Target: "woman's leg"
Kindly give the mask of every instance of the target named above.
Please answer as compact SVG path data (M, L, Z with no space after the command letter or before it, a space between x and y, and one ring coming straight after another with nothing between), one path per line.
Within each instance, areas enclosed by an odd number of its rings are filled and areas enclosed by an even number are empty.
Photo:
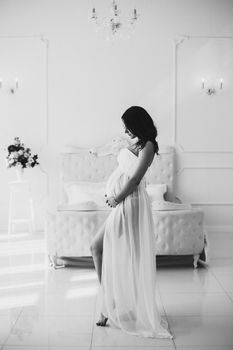
M91 247L90 247L93 258L94 263L97 274L98 275L99 283L101 283L102 264L103 244L104 231L105 227L105 221L98 231L91 244ZM96 323L98 327L99 326L106 326L106 324L108 319L109 318L105 317L101 312L99 321Z
M98 276L99 282L100 284L101 282L102 264L103 245L103 241L105 225L105 221L102 226L99 229L91 244L91 245L90 249L92 254L95 267Z

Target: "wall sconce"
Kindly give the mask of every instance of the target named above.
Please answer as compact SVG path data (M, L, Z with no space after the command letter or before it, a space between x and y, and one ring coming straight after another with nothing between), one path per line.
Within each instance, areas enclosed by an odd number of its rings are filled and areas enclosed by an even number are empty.
M212 86L211 88L210 86L206 87L206 83L204 78L202 78L201 86L201 90L206 92L206 94L208 94L210 96L214 94L216 94L217 90L216 87ZM221 78L218 83L218 89L221 90L223 89L223 79Z
M15 85L13 89L13 86L10 90L10 91L13 95L15 92L19 87L19 82L18 78L15 78L15 84L13 85Z

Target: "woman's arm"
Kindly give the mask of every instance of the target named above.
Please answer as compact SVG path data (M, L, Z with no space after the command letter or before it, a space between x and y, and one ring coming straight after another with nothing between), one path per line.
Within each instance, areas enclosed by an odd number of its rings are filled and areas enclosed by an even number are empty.
M120 202L131 193L136 189L151 163L154 155L154 146L152 142L148 140L145 146L139 153L138 160L138 164L134 171L134 172L120 192L116 195L114 199L119 203Z

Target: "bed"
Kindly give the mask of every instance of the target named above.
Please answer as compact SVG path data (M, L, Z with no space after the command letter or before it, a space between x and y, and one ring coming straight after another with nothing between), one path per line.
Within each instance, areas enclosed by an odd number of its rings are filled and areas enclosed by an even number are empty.
M47 212L46 219L46 237L49 260L51 265L55 268L66 266L66 260L73 261L78 258L83 259L84 263L91 256L90 249L90 244L99 227L103 224L112 209L97 200L93 201L90 196L95 193L96 188L101 191L109 176L117 166L117 154L122 147L129 147L129 142L126 138L119 136L111 140L103 146L96 148L81 149L74 147L68 147L61 153L59 195L59 201L56 210ZM152 209L154 222L156 243L154 248L156 256L166 257L191 256L195 268L200 264L206 266L208 259L208 242L207 235L204 225L204 214L202 209L193 207L189 204L181 202L176 195L175 186L175 177L176 171L175 166L175 149L170 146L160 148L160 154L153 162L146 174L146 185L151 197ZM82 201L76 200L81 198L80 189L88 183L89 197L84 196Z

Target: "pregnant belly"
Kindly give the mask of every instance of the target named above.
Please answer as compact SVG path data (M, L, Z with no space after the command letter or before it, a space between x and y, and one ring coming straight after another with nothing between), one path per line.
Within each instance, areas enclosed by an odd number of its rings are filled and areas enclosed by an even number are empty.
M121 190L127 182L129 178L129 176L124 173L118 168L117 167L113 173L112 173L108 179L107 184L106 182L105 193L109 196L116 196ZM135 190L131 195L132 196L138 196L138 192L141 191L145 191L146 193L146 182L144 177L143 177L140 182L140 183Z
M107 182L105 190L107 196L113 196L117 195L119 191L120 191L124 181L124 175L120 170L118 167L110 176Z

